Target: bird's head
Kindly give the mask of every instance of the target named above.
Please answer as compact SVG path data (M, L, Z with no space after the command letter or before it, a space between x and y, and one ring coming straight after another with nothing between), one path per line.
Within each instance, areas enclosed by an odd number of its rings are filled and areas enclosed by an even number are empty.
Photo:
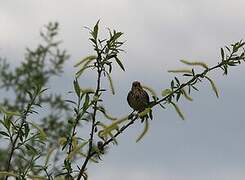
M142 89L141 85L139 81L134 81L132 84L132 89Z

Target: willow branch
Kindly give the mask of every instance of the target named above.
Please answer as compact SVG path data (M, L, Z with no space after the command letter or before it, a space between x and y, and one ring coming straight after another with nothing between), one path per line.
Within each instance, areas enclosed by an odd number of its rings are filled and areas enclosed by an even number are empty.
M71 137L69 144L69 146L67 154L69 155L71 153L73 146L72 144L73 138L74 137L76 133L76 129L80 118L79 116L79 112L81 103L81 100L79 96L78 99L77 110L78 110L76 115L75 122L75 123L72 130Z
M206 69L201 73L197 74L194 76L188 81L187 82L180 85L179 88L176 89L169 94L165 96L161 99L152 103L150 106L150 108L154 107L155 106L160 104L160 103L165 101L172 96L190 84L195 81L199 78L203 78L209 72L222 67L225 64L231 59L231 55L226 61L223 61L217 65L210 68ZM134 123L138 118L138 116L134 116L127 124L121 127L119 131L118 131L113 135L114 137L109 139L103 143L104 144L100 147L103 148L109 144L114 141L114 139L124 132L124 131L132 125L134 124ZM92 158L93 156L97 154L97 152L93 151L95 152L90 153L86 158L88 160Z
M78 175L77 180L80 180L86 169L87 163L88 163L90 158L91 158L91 154L93 154L92 150L93 148L93 143L95 128L96 119L97 107L98 101L95 101L93 107L93 112L91 128L89 142L89 148L87 154L87 155L83 164L80 170ZM96 90L94 96L97 97L99 96L101 81L101 76L102 70L100 66L101 58L101 52L96 51L98 52L97 65L97 85Z
M21 120L22 120L16 136L11 142L11 148L9 156L6 167L6 168L7 173L10 169L11 163L12 157L13 159L14 152L17 148L16 147L17 142L21 134L22 129L26 121L26 119L28 115L28 114L31 110L31 108L34 103L36 99L38 94L35 94L34 98L31 101L27 106L27 107L23 115L22 116ZM8 179L8 176L6 176L5 179L6 180Z

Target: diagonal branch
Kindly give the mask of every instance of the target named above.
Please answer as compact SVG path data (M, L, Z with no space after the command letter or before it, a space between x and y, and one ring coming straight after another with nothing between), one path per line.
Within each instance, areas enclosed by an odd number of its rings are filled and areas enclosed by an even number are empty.
M194 82L200 78L204 78L207 73L216 69L221 68L231 60L231 56L225 61L223 61L217 65L210 68L206 69L201 73L194 75L190 80L185 83L181 84L178 88L173 91L172 92L161 99L152 103L150 106L150 108L160 104L160 103L165 101L172 96L178 92L185 87ZM138 116L135 116L125 125L120 128L120 130L115 133L113 138L111 138L104 142L101 146L101 148L103 148L112 142L113 142L113 140L121 134L128 128L132 125L134 124L134 123L138 118ZM91 152L91 150L90 150L86 158L86 164L84 163L79 173L77 180L81 180L80 179L85 170L87 162L90 159L95 155L98 153L95 151ZM90 136L93 137L93 135ZM92 129L93 131L93 128Z

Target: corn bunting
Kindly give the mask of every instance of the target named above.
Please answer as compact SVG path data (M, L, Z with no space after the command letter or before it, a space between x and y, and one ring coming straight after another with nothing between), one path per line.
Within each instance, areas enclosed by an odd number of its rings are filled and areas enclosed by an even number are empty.
M140 112L139 113L145 110L145 108L147 108L150 102L148 93L143 89L140 83L141 82L135 81L132 83L132 87L128 94L127 99L129 106L136 111ZM143 120L148 118L148 115L145 115L147 116L140 118Z

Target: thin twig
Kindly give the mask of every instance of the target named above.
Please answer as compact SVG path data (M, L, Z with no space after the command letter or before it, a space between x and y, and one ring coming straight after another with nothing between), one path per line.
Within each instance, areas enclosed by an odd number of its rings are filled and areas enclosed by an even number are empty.
M155 102L150 105L151 108L159 104L164 101L165 101L174 94L178 92L180 90L187 86L191 83L198 79L198 78L203 77L209 72L215 69L222 67L225 63L226 62L221 62L221 63L217 65L203 71L202 73L198 74L197 74L191 79L185 83L184 83L178 88L166 96L159 100ZM135 116L134 118L130 120L127 124L121 127L121 129L114 134L113 138L111 138L104 142L101 148L103 148L113 141L116 137L123 133L124 129L125 130L133 124L138 118L138 116ZM85 162L80 170L77 180L81 180L80 179L85 170L87 163L93 156L97 154L95 151L91 153L91 150L90 150L86 158ZM95 116L94 117L95 119Z
M85 171L86 167L88 162L91 157L93 145L93 141L95 128L96 117L97 109L97 105L98 101L95 101L93 107L93 112L91 128L89 142L89 147L87 155L85 160L80 170L78 175L77 180L80 180ZM97 85L96 90L94 96L98 96L99 95L101 80L101 75L102 71L100 65L101 57L101 53L98 53L97 64Z
M10 169L11 161L14 154L14 152L16 149L16 144L19 138L23 127L25 122L26 122L26 120L27 116L31 109L31 108L35 101L37 96L37 94L35 94L35 95L31 102L28 104L26 109L21 119L22 121L17 133L17 134L14 140L12 141L11 142L12 145L11 148L9 156L6 167L7 167L6 169L7 173ZM8 176L6 176L5 179L6 180L8 179Z
M80 97L78 97L77 112L77 113L74 126L73 125L72 135L70 140L69 147L67 154L69 155L71 153L72 149L72 142L74 135L75 137L76 132L76 128L78 124L80 118L79 117L79 113L80 109L81 101Z

